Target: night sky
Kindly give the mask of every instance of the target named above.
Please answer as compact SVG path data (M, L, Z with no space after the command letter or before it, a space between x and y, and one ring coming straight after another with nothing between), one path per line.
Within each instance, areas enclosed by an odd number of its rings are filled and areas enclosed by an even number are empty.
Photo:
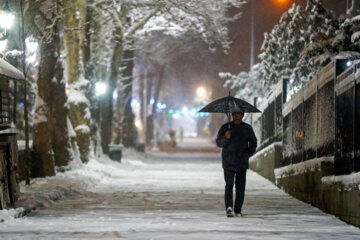
M251 15L251 4L247 3L242 9L243 13L242 17L236 22L230 24L230 37L233 42L229 57L226 61L228 70L232 72L245 71L249 70L250 62L250 57ZM270 32L274 25L278 23L282 14L291 7L293 3L305 5L307 0L250 0L255 2L255 63L258 62L257 56L259 55L262 42L263 42L263 37L265 32ZM334 11L336 15L344 14L346 11L346 0L324 0L324 4L330 9ZM241 62L242 66L237 65Z
M223 87L225 81L218 77L218 72L229 72L236 74L242 71L248 71L250 63L250 35L251 11L250 4L246 3L241 9L243 13L239 20L229 25L229 33L232 44L228 54L224 54L222 50L218 49L215 54L208 53L204 55L199 53L194 56L185 56L177 60L167 71L165 76L168 80L164 82L162 97L167 99L170 104L178 103L179 107L183 104L191 104L194 98L196 88L202 86L211 89L212 94L211 98L215 99L228 94L228 89ZM263 40L264 32L270 32L274 26L278 23L282 14L291 7L294 2L305 5L306 0L251 0L256 2L255 29L255 63L259 62L258 57ZM346 0L325 0L324 3L338 15L346 13ZM203 49L198 52L204 52L208 48L204 45ZM284 1L285 3L281 4L277 1ZM172 91L176 85L176 91Z

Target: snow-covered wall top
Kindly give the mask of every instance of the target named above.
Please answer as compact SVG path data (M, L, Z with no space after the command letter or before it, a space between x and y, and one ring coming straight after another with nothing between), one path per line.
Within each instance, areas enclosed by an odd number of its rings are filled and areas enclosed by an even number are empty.
M291 100L293 109L297 108L297 107L303 103L304 97L304 88L301 88L297 93L292 96Z
M275 142L265 148L261 150L256 152L253 156L249 158L249 162L252 162L257 160L259 156L264 155L266 156L268 153L268 152L271 153L274 151L275 151L275 147L282 147L283 145L283 143L281 142Z
M329 184L340 183L346 185L344 186L349 186L358 185L358 189L360 189L360 172L356 172L358 173L352 173L348 175L333 176L335 175L330 176L322 177L321 181L323 182L321 183Z
M292 109L292 103L293 102L289 101L285 103L284 102L282 111L283 117L284 117L291 113Z
M0 58L0 75L4 76L7 78L18 80L24 80L25 77L24 77L23 73L13 66L4 60Z
M287 116L291 111L297 107L314 94L315 94L317 90L323 87L326 83L335 78L335 60L334 60L320 70L318 72L316 76L310 81L301 87L295 94L291 95L291 99L283 105L283 116Z
M307 161L294 164L290 164L290 165L279 168L278 168L274 170L275 178L278 179L289 176L294 176L309 171L314 171L320 167L322 162L327 162L334 163L334 159L333 155L328 157L316 158L317 159L307 160Z

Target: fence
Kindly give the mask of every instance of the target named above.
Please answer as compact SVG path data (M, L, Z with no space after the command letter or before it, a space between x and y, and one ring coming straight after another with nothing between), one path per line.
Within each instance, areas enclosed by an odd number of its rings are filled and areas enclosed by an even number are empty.
M358 134L360 130L360 108L359 97L360 89L359 85L360 77L360 63L358 62L350 67L340 75L336 79L335 91L336 101L335 109L336 113L335 124L335 175L342 175L360 171L359 156L359 138Z
M274 90L270 94L267 99L260 108L264 114L260 115L255 115L253 119L252 123L254 130L259 142L259 146L258 150L262 149L266 147L275 142L282 140L283 128L282 110L283 96L283 86L281 82L275 86Z
M327 156L334 156L335 162L335 175L342 175L360 171L360 61L353 62L346 59L335 59L319 71L313 79L302 87L298 92L289 98L287 78L277 84L265 103L260 107L263 111L262 115L253 119L254 130L259 140L258 151L276 141L283 141L283 158L282 167L287 165Z

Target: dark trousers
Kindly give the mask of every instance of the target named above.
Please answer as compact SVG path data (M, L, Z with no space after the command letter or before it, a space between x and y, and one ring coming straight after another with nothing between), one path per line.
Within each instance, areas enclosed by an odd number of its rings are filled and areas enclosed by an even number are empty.
M226 209L229 207L233 208L235 213L241 213L242 206L244 201L245 188L246 182L246 170L247 169L236 172L229 170L224 169L224 178L226 183L225 190L225 205ZM235 206L233 206L233 192L234 180L235 178L236 197L235 202Z

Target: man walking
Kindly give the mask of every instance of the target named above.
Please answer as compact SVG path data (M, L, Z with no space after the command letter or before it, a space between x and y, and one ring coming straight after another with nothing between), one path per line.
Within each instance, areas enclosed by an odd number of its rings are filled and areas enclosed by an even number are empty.
M225 203L226 213L228 217L233 217L235 212L235 216L242 216L242 206L244 201L244 197L246 180L246 173L249 166L249 157L254 154L257 146L257 139L251 126L243 121L244 113L243 111L233 112L232 115L233 121L222 126L219 131L216 140L217 146L222 148L222 166L224 170L224 176L226 184L225 189ZM235 207L233 204L233 193L234 179L235 181L236 194Z

